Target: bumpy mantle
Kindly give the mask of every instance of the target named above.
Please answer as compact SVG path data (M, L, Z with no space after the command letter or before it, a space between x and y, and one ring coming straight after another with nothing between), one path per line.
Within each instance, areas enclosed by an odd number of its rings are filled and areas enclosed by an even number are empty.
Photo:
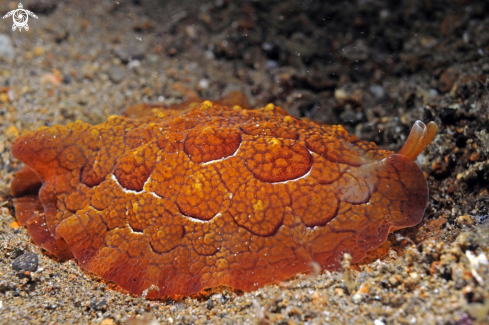
M154 298L172 295L188 295L209 287L224 285L243 290L252 290L269 283L283 280L297 273L310 271L312 261L327 269L338 269L344 253L350 253L354 262L363 258L367 252L381 245L392 230L416 225L422 218L428 199L427 184L422 172L413 160L433 140L437 125L416 122L405 146L398 154L380 149L349 134L340 126L326 126L298 120L271 104L257 110L246 110L236 106L230 108L206 101L195 109L158 111L137 120L113 115L103 124L92 126L81 122L39 129L22 135L12 146L13 155L26 164L11 185L18 221L27 226L28 232L36 244L63 259L76 258L82 267L138 295L151 288L147 297Z

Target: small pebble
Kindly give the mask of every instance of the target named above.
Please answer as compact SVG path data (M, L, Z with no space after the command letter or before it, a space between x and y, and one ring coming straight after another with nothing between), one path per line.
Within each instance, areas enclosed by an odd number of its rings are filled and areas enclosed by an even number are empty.
M356 293L353 297L352 299L354 303L360 303L362 301L363 297L361 294Z
M42 47L38 46L34 48L33 52L35 56L40 56L44 54L44 49Z
M336 89L334 93L334 97L339 101L341 102L347 100L349 97L345 90L341 89Z
M201 79L199 82L199 87L202 89L207 89L209 86L209 80L207 79Z
M375 95L376 99L380 99L385 96L385 91L383 87L379 85L371 85L369 89L369 90Z
M124 79L125 75L125 71L122 69L116 66L109 68L109 72L108 70L110 80L116 83L118 83L122 81Z
M25 271L34 272L37 270L39 261L38 257L35 253L31 252L26 252L15 259L12 263L12 269L15 271Z

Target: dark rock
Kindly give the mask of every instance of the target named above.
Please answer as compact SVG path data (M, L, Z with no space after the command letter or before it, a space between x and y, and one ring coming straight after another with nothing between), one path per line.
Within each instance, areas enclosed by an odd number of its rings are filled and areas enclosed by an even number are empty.
M26 252L20 256L15 259L12 263L12 269L15 271L24 271L34 272L37 270L39 262L38 257L35 253L31 252Z
M213 309L215 305L214 301L212 300L208 300L206 303L206 308L209 310Z
M262 47L262 49L265 53L268 58L272 60L277 61L280 57L280 48L277 44L270 42L264 42L261 47Z
M458 120L459 120L461 115L460 111L453 107L447 107L441 109L439 115L440 118L444 124L453 124Z

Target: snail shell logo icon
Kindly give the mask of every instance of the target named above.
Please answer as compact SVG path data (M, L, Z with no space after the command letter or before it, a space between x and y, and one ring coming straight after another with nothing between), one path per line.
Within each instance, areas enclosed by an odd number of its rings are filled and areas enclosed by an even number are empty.
M32 12L23 8L23 4L19 3L18 8L13 10L9 12L5 15L4 14L3 19L13 16L13 21L12 30L14 31L18 28L21 32L23 27L27 32L29 29L29 27L27 23L28 21L28 17L30 16L37 19L38 17Z

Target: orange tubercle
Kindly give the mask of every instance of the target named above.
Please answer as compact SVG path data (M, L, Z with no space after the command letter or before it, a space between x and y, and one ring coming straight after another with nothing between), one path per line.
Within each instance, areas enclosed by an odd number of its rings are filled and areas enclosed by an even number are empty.
M421 121L417 120L414 124L408 137L404 145L398 153L399 154L404 156L413 161L414 161L421 152L432 142L436 135L438 128L434 121L430 122L426 125Z

